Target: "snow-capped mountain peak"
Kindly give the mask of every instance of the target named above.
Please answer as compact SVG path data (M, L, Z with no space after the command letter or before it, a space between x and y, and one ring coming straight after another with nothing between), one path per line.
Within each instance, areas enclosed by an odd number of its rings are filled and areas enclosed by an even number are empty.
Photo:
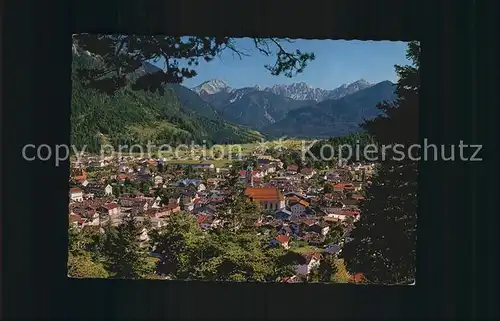
M373 85L372 84L364 79L359 79L359 80L349 83L346 84L347 87L352 86L358 86L362 87L367 86Z
M344 84L332 90L328 90L320 88L314 88L304 82L288 84L289 85L276 85L263 89L266 91L293 99L298 100L314 100L319 102L328 99L338 99L355 92L369 87L374 85L363 79L361 79L354 82Z
M231 91L231 89L228 85L227 83L222 80L218 79L214 79L203 82L202 84L201 84L191 89L193 90L199 94L203 92L205 94L211 95L222 91L227 91L227 92Z
M357 83L364 84L368 85L371 84L371 83L362 78L357 81L355 82Z

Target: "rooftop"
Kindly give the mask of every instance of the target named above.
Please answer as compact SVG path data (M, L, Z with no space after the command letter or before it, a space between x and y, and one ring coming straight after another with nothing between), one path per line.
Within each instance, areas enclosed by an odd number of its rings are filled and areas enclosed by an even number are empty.
M245 196L252 198L254 200L259 201L263 201L270 200L268 201L277 200L284 200L284 197L278 189L274 187L262 187L260 188L247 188L245 191Z

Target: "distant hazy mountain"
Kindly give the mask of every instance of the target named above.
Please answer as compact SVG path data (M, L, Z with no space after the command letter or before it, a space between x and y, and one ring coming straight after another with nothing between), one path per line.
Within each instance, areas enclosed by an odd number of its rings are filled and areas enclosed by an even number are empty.
M344 84L328 93L324 100L339 99L349 95L353 94L358 91L368 88L376 84L370 83L363 79L347 84Z
M230 93L224 93L220 92L205 99L211 103L218 112L225 120L258 129L268 125L276 123L285 117L289 111L315 102L313 101L301 101L295 100L268 92L258 90L255 88L244 88L231 91Z
M295 83L288 85L273 85L275 86L265 88L264 91L273 93L274 94L290 98L296 100L308 100L321 101L328 95L330 91L328 90L317 88L313 88L309 85L305 83L301 82L302 83Z
M389 81L384 81L347 95L339 99L331 99L320 102L310 106L306 106L292 110L281 120L269 126L264 127L261 131L265 134L277 137L285 136L294 137L324 138L334 136L342 135L360 130L359 125L365 119L370 119L375 117L381 113L376 107L378 103L385 100L390 101L395 99L395 85Z
M227 83L222 80L216 79L211 79L213 80L206 81L195 87L191 89L201 96L208 95L212 95L221 92L230 91L231 89L227 84Z

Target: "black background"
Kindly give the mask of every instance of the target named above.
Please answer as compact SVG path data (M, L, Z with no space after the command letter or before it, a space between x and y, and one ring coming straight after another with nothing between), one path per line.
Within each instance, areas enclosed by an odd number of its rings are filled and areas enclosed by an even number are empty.
M494 50L494 16L498 9L498 1L482 2L467 0L445 4L438 1L185 1L37 1L27 2L12 0L5 2L2 20L2 197L2 313L6 318L15 317L26 319L196 319L353 319L482 319L497 316L498 270L495 259L498 223L497 196L498 157L493 149L496 145L494 126L498 119L497 77L494 73L498 56ZM458 144L459 139L471 144L484 144L481 163L435 162L422 164L419 185L419 214L417 286L399 287L337 285L227 284L178 282L102 280L74 280L66 278L68 161L56 167L50 162L27 162L22 159L21 149L24 144L69 144L71 86L70 82L71 33L100 32L164 33L171 35L216 35L379 40L420 40L422 44L420 132L434 144Z

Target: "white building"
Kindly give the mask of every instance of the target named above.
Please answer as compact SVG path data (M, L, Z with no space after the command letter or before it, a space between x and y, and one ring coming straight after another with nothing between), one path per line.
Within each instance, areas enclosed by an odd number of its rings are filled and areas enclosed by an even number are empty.
M359 211L351 210L341 210L333 213L328 214L328 217L332 217L340 221L344 221L345 220L349 217L352 217L354 222L358 221L360 217L360 213Z
M144 242L146 242L150 240L147 229L145 228L143 228L141 232L138 235L138 237L139 241Z
M160 208L160 204L162 199L161 198L159 195L158 197L156 197L152 206L150 207L155 208Z
M112 195L113 193L113 189L111 185L109 184L105 187L104 191L106 196L107 195Z

